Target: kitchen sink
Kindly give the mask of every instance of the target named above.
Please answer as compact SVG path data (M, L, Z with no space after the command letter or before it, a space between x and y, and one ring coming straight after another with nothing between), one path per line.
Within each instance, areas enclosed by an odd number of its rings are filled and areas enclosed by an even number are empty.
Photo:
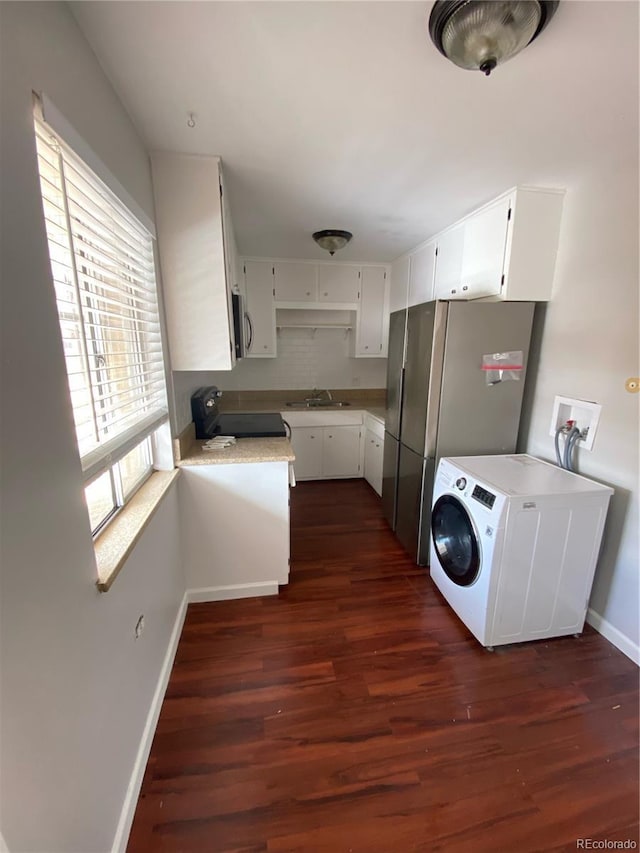
M293 408L311 408L332 407L341 408L350 406L351 404L345 401L337 401L324 399L308 400L287 402L285 406Z

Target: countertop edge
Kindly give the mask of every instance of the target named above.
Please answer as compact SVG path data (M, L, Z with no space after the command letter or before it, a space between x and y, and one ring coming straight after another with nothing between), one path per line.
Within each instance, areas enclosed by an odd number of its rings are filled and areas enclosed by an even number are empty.
M193 467L205 465L236 464L248 464L278 462L293 462L295 458L294 451L288 438L243 438L237 440L236 444L222 450L210 451L202 451L203 441L194 440L184 457L177 462L178 468Z

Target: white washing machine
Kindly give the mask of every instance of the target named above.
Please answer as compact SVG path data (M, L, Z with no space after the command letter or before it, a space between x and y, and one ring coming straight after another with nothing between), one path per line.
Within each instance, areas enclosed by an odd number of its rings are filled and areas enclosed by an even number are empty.
M583 628L608 505L612 489L525 454L512 455L442 458L435 479L431 523L431 577L455 612L484 647L579 633Z

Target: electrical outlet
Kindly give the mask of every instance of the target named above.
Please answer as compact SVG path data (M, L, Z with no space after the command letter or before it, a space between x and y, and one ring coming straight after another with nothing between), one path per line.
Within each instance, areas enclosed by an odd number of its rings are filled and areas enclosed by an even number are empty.
M580 430L581 436L577 447L588 450L592 450L601 411L601 405L592 402L560 396L555 396L554 405L549 434L554 438L557 429L571 421Z
M139 639L143 632L145 624L144 615L141 615L138 620L135 627L135 640Z

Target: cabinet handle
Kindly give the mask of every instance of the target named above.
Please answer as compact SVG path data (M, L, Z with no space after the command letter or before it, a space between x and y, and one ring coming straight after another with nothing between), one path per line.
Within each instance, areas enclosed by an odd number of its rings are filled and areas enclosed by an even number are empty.
M367 350L369 349L369 346L367 345L365 345L364 349Z
M253 341L253 327L249 313L245 311L245 320L247 324L249 334L247 343L246 347L248 352L251 350Z
M310 296L311 294L308 290L306 293L307 296Z
M462 289L463 291L467 291L468 290L468 286L463 286Z
M324 292L323 296L324 295L326 297L328 296L328 292Z
M332 440L333 436L331 434L328 436L330 440L331 438Z
M457 290L456 289L452 289L451 292L452 294L456 294L457 292Z
M312 439L315 439L315 435L310 435L311 440Z

